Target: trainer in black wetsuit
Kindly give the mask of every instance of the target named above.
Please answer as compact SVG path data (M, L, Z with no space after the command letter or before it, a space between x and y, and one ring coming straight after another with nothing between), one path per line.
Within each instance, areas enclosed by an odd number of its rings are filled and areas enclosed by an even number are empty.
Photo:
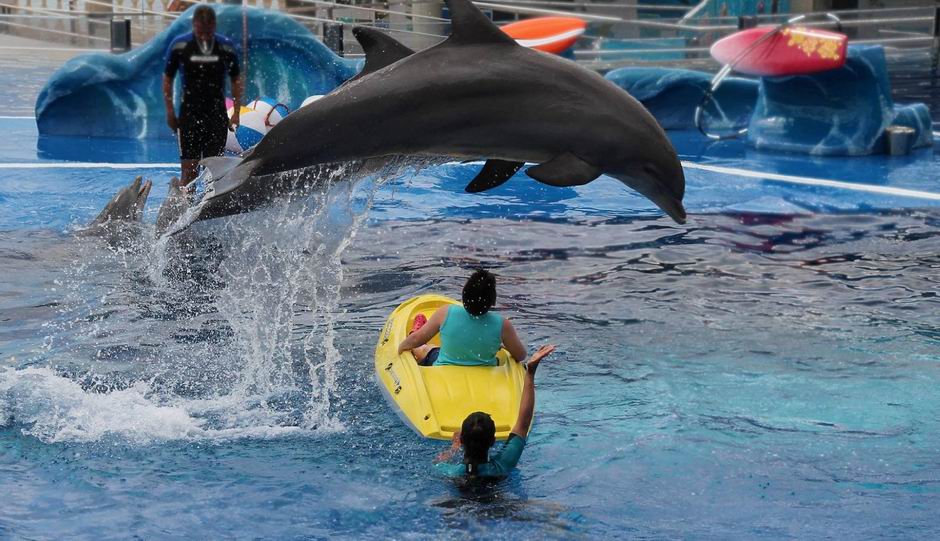
M163 84L168 126L179 134L181 169L181 183L184 187L195 178L199 159L222 155L226 140L226 129L235 129L239 122L239 106L235 107L231 121L227 118L224 93L226 73L231 78L233 95L236 105L241 103L243 85L240 77L238 56L232 41L216 33L215 13L209 6L199 6L193 14L193 32L173 39L167 50ZM173 80L178 70L182 70L182 87L183 93L179 118L175 114L173 98Z

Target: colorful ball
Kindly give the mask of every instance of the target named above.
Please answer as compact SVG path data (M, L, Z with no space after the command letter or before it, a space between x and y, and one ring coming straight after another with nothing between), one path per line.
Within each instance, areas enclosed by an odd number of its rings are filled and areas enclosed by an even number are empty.
M226 146L227 151L239 154L248 150L258 143L268 131L272 127L278 123L288 112L287 107L270 98L261 97L253 101L246 106L239 107L240 124L234 132L228 131ZM227 100L229 118L231 118L234 110L231 103Z
M266 119L266 124L269 128L275 125L288 114L288 107L271 98L261 97L250 103L248 107L264 114Z
M243 106L240 109L240 121L239 125L234 132L229 131L227 135L226 150L236 153L241 153L248 150L260 141L267 132L267 128L264 122L264 115L258 112ZM229 109L228 114L231 119L233 109Z

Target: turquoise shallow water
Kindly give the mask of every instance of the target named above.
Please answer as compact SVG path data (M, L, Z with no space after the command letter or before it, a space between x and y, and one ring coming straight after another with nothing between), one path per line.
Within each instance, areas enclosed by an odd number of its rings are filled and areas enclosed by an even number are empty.
M450 164L378 179L338 183L321 194L251 215L202 224L184 244L154 242L151 226L172 169L173 148L112 141L39 140L29 120L0 121L0 243L0 492L0 537L48 538L201 537L326 538L394 537L599 538L934 538L940 531L934 508L940 491L940 408L939 213L934 200L764 180L704 170L687 170L690 222L676 226L615 181L603 179L579 189L552 190L519 176L483 198L460 193L479 166ZM530 347L550 340L560 347L540 373L536 424L519 468L509 479L485 490L467 492L432 473L430 460L444 445L418 439L387 406L372 377L372 350L384 317L403 299L422 292L457 293L470 268L488 266L499 275L500 310L512 318ZM752 153L732 142L709 146L691 134L672 134L685 160L693 163L938 192L936 159L930 150L902 159L817 160ZM156 182L143 229L130 247L118 248L74 232L135 174L150 175ZM100 164L48 168L69 159Z

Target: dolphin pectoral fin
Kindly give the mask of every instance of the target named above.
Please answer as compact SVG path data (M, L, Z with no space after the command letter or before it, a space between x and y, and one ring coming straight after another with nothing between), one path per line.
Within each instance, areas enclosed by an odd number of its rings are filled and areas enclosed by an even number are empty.
M365 63L363 69L355 76L348 81L353 81L396 62L411 55L415 52L383 32L367 27L356 26L352 29L353 34L362 47L365 54Z
M566 187L584 185L595 179L601 174L601 170L569 152L565 152L544 163L529 168L526 172L531 178L548 185L558 187Z
M450 13L452 33L444 43L446 45L495 44L500 44L518 46L515 40L501 30L469 0L444 0Z
M219 157L211 157L202 159L198 165L205 167L209 172L213 181L217 181L234 169L245 159L241 157L221 156Z
M465 191L469 193L479 193L499 186L504 183L516 173L524 164L523 162L515 162L495 159L491 159L486 161L485 165L475 178L466 186Z

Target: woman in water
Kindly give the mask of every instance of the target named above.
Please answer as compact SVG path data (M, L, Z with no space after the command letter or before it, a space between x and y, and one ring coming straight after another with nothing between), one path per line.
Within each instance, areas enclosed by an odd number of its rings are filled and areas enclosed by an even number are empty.
M462 423L461 431L454 434L451 448L438 456L435 468L447 476L456 477L465 476L483 478L498 478L507 476L520 459L533 418L535 398L535 390L534 377L540 361L555 350L555 345L547 345L540 348L528 361L517 420L507 440L499 452L491 458L488 451L495 444L495 423L487 413L477 412L470 414ZM447 462L457 453L461 446L465 449L462 463L458 464Z
M483 269L474 272L467 281L462 291L462 306L450 305L440 307L423 326L416 318L415 330L399 345L398 352L412 351L418 363L423 366L437 365L486 366L497 366L496 353L504 346L516 361L525 359L527 350L518 337L513 326L509 320L491 310L496 301L496 276ZM441 348L426 345L440 331Z

